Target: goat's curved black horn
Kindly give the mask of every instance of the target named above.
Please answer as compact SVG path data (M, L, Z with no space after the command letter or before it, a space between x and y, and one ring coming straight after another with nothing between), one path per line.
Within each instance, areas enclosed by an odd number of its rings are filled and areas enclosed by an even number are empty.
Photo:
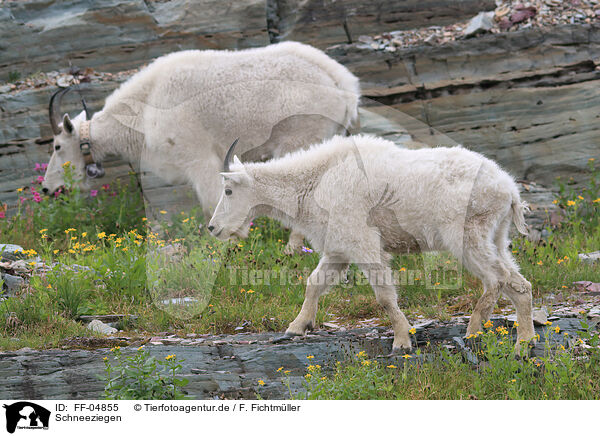
M81 100L86 116L86 120L90 120L91 118L91 113L88 107L84 98L81 98Z
M62 88L58 90L51 96L49 104L49 118L52 129L54 134L56 135L60 133L59 123L61 114L60 112L60 108L63 96L70 90L70 86L66 88Z
M231 160L233 156L234 149L239 140L239 138L237 138L232 144L229 148L225 157L224 162L223 168L223 172L229 172L230 170L229 165Z

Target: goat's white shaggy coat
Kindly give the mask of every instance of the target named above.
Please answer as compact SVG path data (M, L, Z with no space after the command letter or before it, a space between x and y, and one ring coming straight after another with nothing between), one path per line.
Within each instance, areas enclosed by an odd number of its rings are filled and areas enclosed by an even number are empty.
M412 150L400 149L391 142L370 136L359 135L350 137L337 136L319 145L264 163L242 163L236 158L228 173L223 173L224 192L209 225L213 233L224 240L232 235L247 236L249 222L259 214L274 217L306 235L315 250L322 254L319 264L309 277L303 309L285 333L289 335L302 334L314 324L318 299L330 283L321 275L342 271L350 263L357 263L372 286L377 298L389 315L395 332L394 349L410 349L409 324L398 307L395 286L384 277L392 277L389 262L392 254L410 251L448 250L461 260L464 266L483 281L485 292L477 304L468 327L467 334L475 333L488 318L501 291L511 299L517 309L519 341L532 339L534 334L531 312L531 285L521 274L508 249L508 231L512 220L520 232L526 233L522 204L515 181L495 163L479 154L460 147Z
M132 162L140 162L143 170L150 170L170 183L191 183L208 217L217 204L221 188L219 173L227 147L236 137L243 137L243 159L255 161L278 156L323 140L352 127L357 120L360 93L358 79L342 66L314 47L294 42L285 42L267 47L237 51L192 50L173 53L159 58L131 78L107 98L103 109L93 115L91 122L92 155L95 161L102 161L106 155L118 155ZM83 177L84 163L79 147L79 128L85 117L83 112L73 121L65 114L61 131L54 139L55 150L49 163L43 186L52 193L64 183L62 163L72 161L77 177Z

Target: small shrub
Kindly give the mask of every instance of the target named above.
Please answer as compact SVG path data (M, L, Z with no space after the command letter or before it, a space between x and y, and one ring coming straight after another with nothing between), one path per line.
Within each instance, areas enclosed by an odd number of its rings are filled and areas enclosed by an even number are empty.
M18 71L10 71L8 74L8 82L18 82L21 77L21 73Z
M182 359L177 359L175 355L169 355L163 360L159 360L152 356L142 346L132 355L126 356L119 347L111 349L116 364L112 365L108 357L104 357L105 369L105 376L101 378L106 382L103 399L124 400L158 399L163 400L188 399L182 389L189 381L184 378L177 378L176 374L181 368Z

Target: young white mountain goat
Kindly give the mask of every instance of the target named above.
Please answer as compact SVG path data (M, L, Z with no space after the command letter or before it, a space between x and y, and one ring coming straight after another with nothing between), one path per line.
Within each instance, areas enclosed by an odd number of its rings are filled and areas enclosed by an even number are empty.
M411 150L398 148L394 143L371 136L358 135L347 137L337 136L321 144L263 163L241 163L237 157L229 164L235 142L228 152L224 166L222 195L208 228L220 240L232 236L247 237L250 221L259 215L270 216L303 233L322 256L318 265L308 279L305 300L299 314L286 331L286 335L301 335L314 326L319 297L350 263L355 263L363 272L374 290L377 300L386 310L394 329L393 350L410 349L409 323L399 308L390 265L391 255L396 253L441 250L451 251L467 269L481 279L485 290L470 319L466 335L475 333L489 317L501 291L516 305L518 324L518 342L531 340L534 336L531 285L521 274L508 249L508 234L511 220L521 233L526 233L522 204L515 181L495 163L479 154L460 147Z
M142 170L154 172L169 183L191 183L208 220L217 204L221 190L219 171L228 146L235 137L244 136L243 158L252 162L280 156L356 127L360 93L358 79L345 68L316 48L295 42L285 42L267 47L237 51L192 50L173 53L159 58L136 74L107 98L103 109L90 119L86 110L73 119L60 113L60 101L68 89L57 91L50 101L50 119L54 134L54 150L45 175L43 191L51 193L64 184L62 163L72 161L77 179L101 177L104 173L100 162L108 155L117 155L131 162L140 163ZM290 237L289 251L302 243L302 236Z

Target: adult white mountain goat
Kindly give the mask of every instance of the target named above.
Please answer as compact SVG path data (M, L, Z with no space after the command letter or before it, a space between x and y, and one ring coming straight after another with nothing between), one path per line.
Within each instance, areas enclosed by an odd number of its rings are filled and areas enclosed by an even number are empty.
M117 155L131 162L140 162L143 170L150 170L171 183L191 183L208 220L218 201L221 189L219 171L226 151L233 138L244 136L246 149L242 150L244 160L255 161L275 157L346 131L357 121L360 94L358 79L345 68L319 50L297 42L286 42L266 47L237 51L185 51L173 53L159 58L136 74L107 98L103 109L88 120L85 111L73 119L60 113L60 102L67 89L61 90L53 95L50 104L50 119L54 134L54 150L45 175L43 190L51 193L64 184L62 163L72 161L76 178L97 177L104 175L101 162L108 155ZM302 244L302 236L289 237L288 251Z
M504 293L516 306L518 323L518 342L534 338L531 285L521 274L508 249L508 231L512 220L521 234L526 232L522 203L514 180L495 163L479 154L460 147L411 150L397 148L394 143L371 136L337 136L319 145L263 163L241 163L237 156L229 166L234 144L227 155L224 166L222 195L208 228L217 238L226 239L232 235L246 238L250 221L260 214L278 219L307 236L315 250L322 254L319 264L309 277L304 302L300 313L287 329L286 335L301 335L314 325L319 297L350 263L357 264L371 284L377 299L389 315L394 331L393 350L410 349L409 324L399 308L390 264L391 254L411 251L448 250L461 260L466 268L482 280L485 290L470 319L467 334L472 334L481 328L481 322L488 319L500 293Z

